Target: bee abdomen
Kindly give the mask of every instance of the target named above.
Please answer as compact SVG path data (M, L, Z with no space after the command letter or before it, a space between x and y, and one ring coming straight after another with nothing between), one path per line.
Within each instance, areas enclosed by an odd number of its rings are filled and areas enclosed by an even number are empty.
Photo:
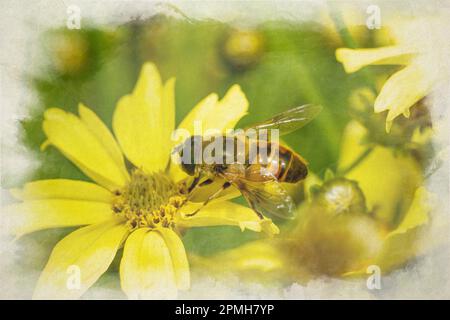
M280 181L290 183L295 183L306 178L308 171L305 161L304 161L297 155L293 153L291 153L291 157L290 158L289 163L284 174L280 180Z

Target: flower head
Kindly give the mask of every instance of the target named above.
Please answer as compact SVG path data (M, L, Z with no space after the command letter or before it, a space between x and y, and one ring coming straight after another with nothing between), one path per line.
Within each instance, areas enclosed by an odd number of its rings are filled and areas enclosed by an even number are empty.
M411 107L424 97L428 95L437 84L444 79L448 79L450 75L447 60L450 49L445 31L445 20L439 17L410 20L406 22L398 22L392 30L396 44L384 47L365 49L357 49L341 48L336 50L336 59L342 63L347 73L352 73L368 65L399 65L405 67L393 74L384 84L374 103L374 112L388 111L386 122L386 128L388 132L394 119L403 113L404 117L409 117ZM435 46L439 42L439 47Z
M251 209L224 200L213 202L193 216L185 215L194 211L198 205L187 201L183 181L186 176L169 162L172 147L171 134L175 127L174 78L163 83L156 67L148 62L143 67L133 92L119 99L113 118L113 126L115 137L93 111L83 105L79 105L79 116L54 108L47 110L44 115L43 129L48 139L42 148L53 145L96 183L63 179L42 180L28 183L21 189L12 191L13 195L23 201L9 206L7 210L20 218L13 232L18 236L43 229L62 227L83 226L62 239L55 247L39 279L34 294L34 298L79 298L106 271L120 248L124 248L120 266L120 278L122 288L129 298L174 298L178 289L184 290L190 287L189 267L186 253L180 236L184 228L217 225L233 225L259 232L277 233L279 229L268 219L260 220ZM205 127L223 130L232 127L247 111L248 103L239 86L234 85L221 100L213 93L196 105L179 126L190 131L193 121L201 121ZM80 286L75 288L67 286L68 270L72 266L79 268L81 278ZM130 161L130 166L126 162L124 156Z

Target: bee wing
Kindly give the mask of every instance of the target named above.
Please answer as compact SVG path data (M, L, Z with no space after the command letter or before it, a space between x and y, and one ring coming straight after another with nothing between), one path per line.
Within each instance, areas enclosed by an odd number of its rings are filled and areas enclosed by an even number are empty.
M277 180L273 180L269 181L256 183L245 180L239 180L239 189L246 200L254 210L264 215L274 216L286 219L293 219L294 217L295 205L292 199Z
M307 104L305 105L299 106L288 110L276 115L270 119L269 119L246 128L245 130L251 129L255 129L256 131L264 129L269 130L278 129L280 136L284 135L297 130L304 126L317 116L321 112L322 108L320 105Z

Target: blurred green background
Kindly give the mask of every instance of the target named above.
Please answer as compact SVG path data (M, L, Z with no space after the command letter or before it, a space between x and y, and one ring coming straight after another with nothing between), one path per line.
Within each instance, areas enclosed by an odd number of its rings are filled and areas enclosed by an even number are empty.
M22 122L22 138L25 145L35 152L40 165L29 180L63 178L88 180L78 169L54 148L48 148L42 153L39 148L45 139L41 126L43 113L46 108L57 107L76 113L78 103L82 102L95 111L110 128L113 111L119 98L132 90L142 64L147 61L155 61L164 79L176 76L176 118L178 124L195 104L212 91L222 96L233 83L240 84L250 103L249 114L239 123L238 127L268 118L277 113L302 104L311 103L321 104L325 109L314 121L304 128L286 137L286 142L310 162L310 170L322 177L328 167L335 170L343 128L350 118L347 108L347 103L351 90L367 84L367 77L362 73L346 74L334 55L335 49L344 45L327 28L315 23L296 24L280 21L267 22L252 29L240 30L229 25L213 21L196 22L174 19L163 16L156 16L149 20L137 20L113 29L104 29L84 27L80 30L50 30L42 35L42 45L48 59L38 76L29 77L30 83L37 93L39 105L30 106L31 116ZM190 229L183 239L189 252L207 255L232 247L262 236L251 232L241 232L238 228L224 227ZM71 230L65 229L58 232L40 232L24 237L25 248L34 243L48 248L48 252L29 254L23 265L27 267L27 261L43 266L54 243L64 234ZM360 46L371 46L372 39L369 31ZM7 185L15 185L10 181L2 181ZM117 267L114 263L111 270Z

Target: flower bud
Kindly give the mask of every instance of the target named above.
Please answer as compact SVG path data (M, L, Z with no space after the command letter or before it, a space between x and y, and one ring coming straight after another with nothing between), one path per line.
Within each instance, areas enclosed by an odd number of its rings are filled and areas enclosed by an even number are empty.
M343 215L331 217L317 206L315 208L311 208L308 217L302 225L302 227L296 230L295 241L290 241L290 245L285 248L288 252L287 256L291 259L291 263L297 266L298 269L306 269L308 273L315 275L341 276L346 273L360 269L376 260L383 244L382 233L375 220L368 216L362 215Z
M239 70L247 68L257 63L258 63L264 52L264 39L261 33L254 31L249 31L237 30L230 33L225 40L223 47L223 51L224 59L234 68Z
M332 215L351 214L363 214L367 213L367 209L364 195L357 182L343 178L337 178L326 182L325 182L319 191L314 201L319 206L324 209L328 213Z
M369 144L376 144L401 150L407 150L416 149L420 146L413 141L413 136L431 127L431 120L429 112L425 104L425 100L423 99L416 103L411 109L410 114L397 118L388 132L385 129L385 113L374 113L373 109L373 105L376 97L374 92L367 88L360 88L352 93L349 99L349 111L351 116L367 129L367 133L364 140Z
M84 71L88 63L89 57L89 43L81 33L64 32L56 34L50 38L50 46L53 66L56 71L61 74L70 76L78 74Z

